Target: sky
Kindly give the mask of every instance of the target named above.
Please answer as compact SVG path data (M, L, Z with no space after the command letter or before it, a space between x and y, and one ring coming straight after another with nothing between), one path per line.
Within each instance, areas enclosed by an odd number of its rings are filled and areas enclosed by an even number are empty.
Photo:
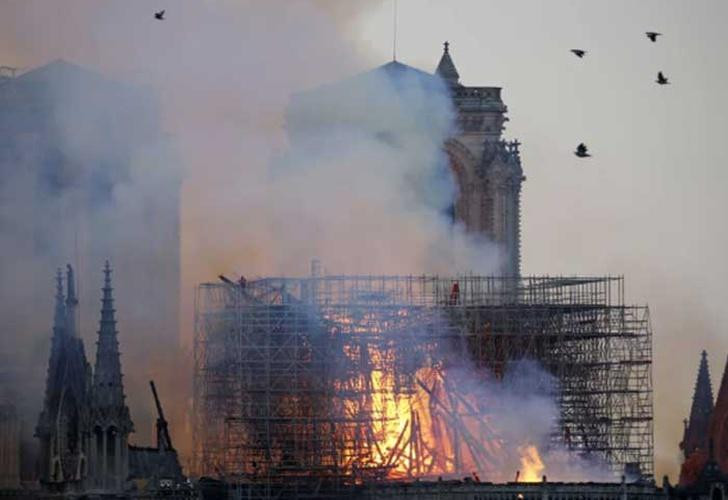
M446 39L464 85L500 86L509 109L506 137L520 139L525 181L522 193L522 269L524 274L625 275L627 302L650 305L653 329L656 473L676 476L683 417L687 417L701 349L707 349L716 392L728 350L726 323L728 228L722 220L728 206L726 191L728 152L721 146L728 129L728 67L726 61L728 4L718 0L569 1L397 0L397 60L433 72ZM157 2L169 12L164 25L151 24L149 2L68 2L1 0L0 5L0 64L28 68L61 57L125 79L162 84L168 129L182 139L181 155L189 160L182 204L182 304L191 304L193 286L232 259L224 250L238 243L232 224L254 224L247 211L242 219L233 200L256 193L242 182L229 182L229 169L213 167L224 157L254 157L234 168L259 169L280 147L282 112L291 94L337 80L392 60L394 2L383 0L339 2ZM276 267L251 249L243 257L262 264L253 270L264 273ZM578 142L586 142L594 157L578 160L572 152ZM664 33L657 43L650 43L643 34L649 29ZM672 83L659 87L653 82L660 69ZM213 265L197 266L200 255L215 254ZM588 51L580 61L568 51L575 47ZM223 185L215 200L201 193ZM231 132L235 126L246 132L241 142ZM195 127L184 127L187 117L195 115ZM215 225L201 215L219 214ZM219 7L231 16L210 14Z

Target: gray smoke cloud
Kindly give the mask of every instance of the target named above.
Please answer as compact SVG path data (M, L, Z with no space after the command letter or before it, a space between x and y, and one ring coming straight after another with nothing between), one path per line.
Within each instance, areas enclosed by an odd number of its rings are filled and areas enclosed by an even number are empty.
M524 446L533 445L539 450L544 467L542 471L550 480L567 482L572 481L613 481L617 478L603 459L595 456L586 456L571 449L561 433L558 397L560 387L557 378L548 372L535 360L523 359L515 362L509 366L501 383L486 385L479 391L486 393L497 402L492 412L494 423L502 431L504 438L510 445L507 449L511 467L518 465L522 471L523 466Z
M79 256L82 305L82 330L89 358L93 358L102 259L109 255L116 269L117 304L125 383L140 442L150 440L154 412L145 386L147 378L156 378L169 407L175 444L184 452L188 450L189 430L186 414L189 407L188 365L174 356L175 346L161 341L160 326L147 320L179 315L183 349L188 349L192 335L192 286L222 273L233 271L247 275L303 274L311 258L319 257L327 268L338 273L450 273L471 271L486 274L496 269L498 254L487 242L474 239L448 220L447 209L456 192L440 145L453 131L453 111L444 87L415 75L388 76L376 71L338 85L321 86L359 72L368 65L340 30L360 11L339 9L323 2L161 2L155 9L167 8L167 20L155 22L148 1L104 3L79 0L60 5L33 1L0 5L0 55L26 69L61 57L89 67L109 78L133 84L124 90L98 96L80 83L60 80L61 108L55 110L63 171L52 173L61 188L56 195L36 188L31 166L60 162L35 156L43 149L29 136L14 145L18 155L3 159L0 210L2 218L2 316L9 318L2 340L9 358L20 354L21 373L33 372L27 380L27 419L33 423L39 410L50 335L53 268L77 256L76 248L92 248ZM174 290L177 268L164 268L175 235L174 220L164 219L165 208L175 203L181 181L181 259L179 295L155 296L165 282ZM537 398L534 403L550 423L554 401ZM160 105L137 98L139 85L152 92ZM104 120L114 121L118 136L97 127ZM34 241L38 236L51 236L39 249ZM31 199L17 194L35 192ZM167 135L157 134L157 124Z
M166 137L158 129L159 114L150 90L114 82L92 71L65 63L56 63L0 84L0 120L6 133L0 151L0 244L2 248L0 297L0 314L10 326L2 331L2 343L10 380L19 395L26 439L30 436L41 406L50 345L55 269L70 261L77 269L81 327L88 359L93 363L103 277L100 269L107 258L115 268L114 285L123 363L131 401L143 403L135 407L143 440L148 440L151 416L145 378L158 378L158 367L171 364L167 357L176 350L179 277L179 224L177 217L181 177Z
M245 197L234 196L235 214L246 214L245 222L236 226L236 240L225 249L261 257L249 259L234 258L231 264L256 272L301 274L311 257L318 257L331 270L338 273L387 274L450 273L454 271L492 273L497 267L497 254L494 247L465 233L460 225L452 226L448 210L457 194L442 145L454 131L454 111L444 82L412 71L388 71L381 68L344 81L294 96L287 112L286 129L290 138L289 146L263 177L240 175Z
M494 482L521 481L540 481L543 474L553 481L585 481L606 482L618 480L605 459L594 454L586 454L572 447L562 428L559 404L560 383L557 377L550 373L536 360L527 358L509 361L500 379L487 370L479 369L445 342L440 342L435 352L434 365L442 364L447 367L442 372L442 383L449 391L470 405L460 408L461 420L475 431L478 427L476 423L486 423L487 432L472 432L472 438L497 447L495 469L479 471L480 479ZM463 450L469 445L464 439L460 446Z
M92 364L103 259L109 257L116 270L115 281L123 370L139 441L151 438L154 413L145 380L155 377L177 420L172 427L184 437L187 388L179 388L173 336L163 330L176 321L178 303L183 345L189 345L192 326L192 286L221 272L235 271L250 274L297 274L306 271L309 259L316 256L337 272L443 272L456 263L461 269L486 270L496 258L446 222L447 201L455 192L439 148L452 128L452 111L443 88L401 87L374 73L353 87L315 98L309 109L298 112L287 132L298 141L288 145L285 116L293 94L354 74L366 66L340 29L357 16L363 5L340 6L323 2L177 2L154 7L168 9L165 22L155 21L147 1L100 3L78 0L61 5L44 2L10 2L0 7L0 52L6 64L28 69L62 58L85 68L52 65L41 96L24 96L52 104L44 111L53 130L48 136L17 133L2 163L2 311L8 326L3 332L6 357L16 359L28 398L24 412L31 428L39 409L50 336L53 270L67 261L78 265L82 332ZM364 123L333 134L325 126L310 134L295 132L322 118ZM169 208L181 204L181 287L177 296L176 222Z
M349 68L350 50L337 34L337 26L356 14L357 6L329 10L325 4L302 2L176 2L166 5L168 21L157 22L147 1L116 2L103 5L87 0L74 0L63 5L39 1L3 3L0 9L0 63L18 67L22 72L60 58L82 65L83 69L54 64L26 88L37 88L33 95L6 94L5 108L24 101L26 117L36 105L42 116L28 134L10 111L2 119L14 135L4 135L0 172L1 256L0 313L7 327L2 330L3 356L12 367L7 377L24 396L25 435L29 437L40 409L51 328L54 269L68 261L77 266L81 299L81 328L89 359L93 363L103 259L110 258L115 268L116 305L126 389L137 430L136 441L149 442L155 413L145 381L156 378L181 451L187 447L185 423L189 383L180 384L179 370L190 366L176 355L178 318L189 339L192 322L191 299L193 283L210 278L210 271L240 267L245 255L231 262L215 251L235 253L240 244L239 222L247 217L240 202L247 194L238 184L262 189L269 155L282 141L283 112L291 91L321 82L333 68ZM181 226L174 216L181 209ZM304 60L325 54L319 61ZM36 133L47 125L49 133ZM289 42L299 53L290 52Z

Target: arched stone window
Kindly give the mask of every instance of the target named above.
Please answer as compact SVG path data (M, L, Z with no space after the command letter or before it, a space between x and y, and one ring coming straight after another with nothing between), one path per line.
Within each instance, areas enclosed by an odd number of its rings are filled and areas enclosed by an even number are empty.
M113 474L116 469L116 449L118 445L117 441L117 437L118 433L116 427L111 426L107 429L106 446L106 459L108 468L107 470L107 474Z
M474 215L472 211L473 200L471 199L472 193L473 174L475 169L475 159L465 146L458 141L451 139L445 144L445 150L448 156L450 169L457 191L452 210L452 222L461 222L465 225L467 229L476 229L471 220Z
M60 481L62 477L61 476L61 468L60 461L56 459L53 463L52 478L53 481Z
M95 448L94 446L95 453L92 459L95 464L102 464L103 442L103 437L104 433L100 426L94 426L92 439L93 439L95 443Z

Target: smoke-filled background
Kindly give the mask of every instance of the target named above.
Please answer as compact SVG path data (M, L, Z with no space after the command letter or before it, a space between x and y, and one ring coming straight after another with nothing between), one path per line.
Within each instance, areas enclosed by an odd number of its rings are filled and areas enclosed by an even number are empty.
M55 62L4 84L6 130L12 130L3 159L3 267L7 275L4 315L12 319L6 356L17 359L14 386L25 395L26 437L30 434L42 397L43 377L48 355L53 269L67 260L79 267L82 332L91 361L98 315L100 268L106 257L115 265L116 304L126 388L137 429L136 442L150 440L154 411L145 381L156 378L176 432L176 445L184 454L189 445L190 348L193 286L220 273L297 274L307 272L310 259L318 256L332 271L354 273L493 272L499 255L485 243L471 238L449 224L449 209L456 194L441 145L453 133L454 112L443 82L416 74L393 81L378 71L316 93L299 93L367 68L344 33L345 21L358 11L312 2L265 5L257 3L175 3L163 24L154 19L146 3L109 5L73 4L66 24L45 26L45 15L62 16L65 9L35 3L8 6L8 65L36 66L62 57L84 67ZM181 343L176 331L179 300Z
M538 480L543 473L557 481L615 481L616 477L601 459L573 453L564 442L554 442L553 436L560 414L556 399L559 389L558 379L545 371L538 362L531 360L519 360L509 365L502 380L496 383L477 380L472 373L462 371L454 376L458 390L474 396L481 403L484 417L492 424L502 438L504 444L502 452L506 466L502 467L500 481L511 481L510 473L515 469L523 473L528 471L528 447L534 447L542 453L542 468L536 470L535 478L519 477L528 481Z
M301 274L315 255L333 272L419 272L451 266L485 272L497 258L487 248L481 256L455 231L456 252L441 246L443 202L451 186L438 175L437 150L423 139L446 136L450 122L445 104L429 124L409 123L381 101L376 109L349 103L352 116L374 116L405 131L407 158L393 156L386 137L341 137L331 155L309 154L310 137L289 148L284 127L291 96L382 64L391 58L392 2L257 2L129 1L121 2L5 0L0 6L0 64L29 69L62 57L106 76L148 89L158 99L161 137L137 137L126 177L108 195L116 214L128 213L136 227L118 228L95 254L131 255L140 234L154 235L166 225L145 216L140 200L173 199L181 178L181 247L180 326L183 345L190 345L193 285L223 271L250 274ZM717 219L725 210L725 150L717 147L728 127L728 106L722 92L728 78L723 59L728 36L720 27L728 8L720 1L576 2L398 1L398 60L432 71L446 38L452 42L451 52L464 84L503 86L510 119L508 135L520 138L527 181L523 194L523 269L525 273L626 274L629 301L651 303L655 336L656 472L675 474L682 417L686 415L701 347L710 350L714 380L719 377L725 352L722 340L726 231ZM27 289L11 270L37 266L40 277L73 256L85 238L99 240L112 221L102 213L65 234L64 242L35 257L12 245L3 226L1 299L5 321L1 340L10 354L21 353L37 363L35 380L43 381L51 317L51 287L43 297L40 282ZM137 300L117 304L126 383L142 388L152 369L140 361L169 350L156 341L154 327L130 332L131 317L147 305L144 290L154 286L155 269L145 269L146 278L123 280L124 269L139 259L115 263L123 292ZM72 213L76 198L21 200L4 187L0 211L4 223L22 231L24 217L40 206L57 214ZM84 330L88 354L92 357L101 263L81 258ZM66 139L81 165L114 155L88 140L103 134L94 129ZM151 403L145 392L126 388L142 442L150 438ZM419 203L428 189L405 183L420 160L438 188L428 204ZM77 119L96 108L78 95L64 116ZM582 163L570 155L575 143L586 141L595 156ZM649 44L642 32L652 29L666 33L658 44ZM674 85L658 88L652 80L663 69ZM4 186L23 178L2 167ZM567 52L576 46L590 51L582 62ZM366 159L345 147L351 144L366 145ZM167 21L154 21L152 11L167 8ZM118 97L107 108L124 110L126 100ZM17 324L12 320L20 309L27 321ZM120 130L140 131L121 120ZM29 159L36 148L32 143L24 151ZM179 297L169 297L171 311Z

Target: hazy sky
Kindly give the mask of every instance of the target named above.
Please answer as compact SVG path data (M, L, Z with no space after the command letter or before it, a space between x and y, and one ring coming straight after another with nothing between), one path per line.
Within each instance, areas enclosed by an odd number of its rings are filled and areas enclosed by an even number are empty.
M728 205L728 152L724 146L728 125L728 32L728 3L721 1L447 1L398 0L398 60L433 71L445 40L450 40L452 56L464 84L502 86L511 121L507 125L506 136L522 141L524 171L528 178L523 189L523 272L531 274L624 274L628 302L650 305L654 333L655 445L657 474L669 473L675 478L683 418L688 414L701 349L708 349L715 392L719 384L728 350L728 263L728 227L725 222ZM391 58L392 5L383 3L356 26L361 44L371 50L373 62ZM588 144L594 157L583 161L570 154L581 140ZM643 33L649 29L665 33L656 44L650 43ZM673 84L660 87L653 82L661 69ZM573 47L589 51L582 61L568 52Z
M505 135L521 140L523 167L528 179L523 188L523 272L530 274L624 274L628 302L650 304L654 334L654 359L656 472L676 476L682 420L687 415L701 349L708 349L714 385L719 382L728 348L725 332L728 316L724 303L728 293L728 228L725 224L728 153L721 143L728 130L728 48L728 4L724 1L576 1L398 0L398 60L432 72L447 39L463 84L502 86L510 118ZM236 114L254 101L259 108L269 95L294 89L295 83L307 88L390 61L392 53L392 1L317 2L341 36L341 45L324 43L328 38L326 22L313 29L300 25L298 16L310 16L302 1L276 3L278 10L240 8L240 18L220 26L194 16L216 3L200 2L206 8L186 7L187 16L175 11L176 2L159 0L169 17L162 27L137 21L149 17L150 2L95 3L82 0L65 3L0 0L0 63L28 67L60 57L120 74L155 70L147 56L180 61L169 74L185 87L181 95L195 95L199 88L214 89L225 100L208 108L210 123L240 120ZM197 278L187 268L197 249L183 239L184 299ZM572 153L576 143L587 142L594 158L579 160ZM208 34L218 46L227 45L229 51L206 52ZM665 33L654 45L644 37L646 29ZM653 82L661 69L673 84L660 87ZM577 47L589 51L582 61L568 51ZM278 122L256 114L255 120L275 128ZM215 71L230 66L229 75ZM311 41L311 33L323 34Z

